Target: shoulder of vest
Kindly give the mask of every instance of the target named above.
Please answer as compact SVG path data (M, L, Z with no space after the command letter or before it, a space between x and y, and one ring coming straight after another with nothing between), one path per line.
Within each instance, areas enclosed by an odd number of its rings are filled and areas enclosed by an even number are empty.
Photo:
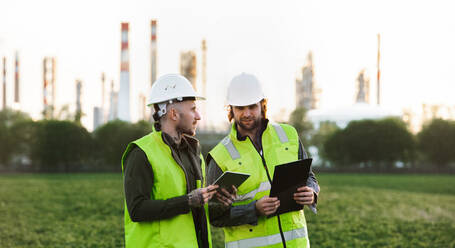
M225 149L225 143L227 139L230 139L229 135L226 136L211 149L209 152L210 155L217 154L220 152L222 152L223 149Z
M292 126L288 124L280 123L269 123L269 126L270 124L272 130L279 136L281 141L287 142L287 140L298 140L299 137L297 132L295 128ZM287 137L282 137L285 136Z
M226 158L227 160L230 156L230 154L227 147L225 146L229 143L233 144L232 143L232 141L230 139L230 135L227 135L213 148L209 152L207 156L207 162L212 159L218 164L223 163Z
M142 144L147 143L153 142L155 138L155 136L160 138L161 140L161 133L159 132L152 132L130 143L133 143L139 146Z
M297 134L297 133L296 129L292 126L288 124L281 123L279 124L287 133L290 132L288 133L293 133Z
M137 146L147 154L147 150L154 144L159 144L157 141L161 140L162 141L160 132L152 132L140 138L129 143L122 158L122 160L126 157L129 152L130 152L133 145L134 144ZM165 144L164 142L161 143Z
M143 148L146 143L152 142L153 138L151 137L152 133L149 134L144 136L136 140L129 143L122 156L121 160L122 168L122 172L123 170L123 164L127 157L129 153L135 145L140 149L144 151L145 152Z

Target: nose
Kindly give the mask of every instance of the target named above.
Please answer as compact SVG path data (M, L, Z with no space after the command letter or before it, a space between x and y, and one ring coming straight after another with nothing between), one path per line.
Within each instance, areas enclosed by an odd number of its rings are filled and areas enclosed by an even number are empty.
M202 116L201 115L198 111L196 111L195 118L197 120L201 120Z
M245 108L242 114L244 118L245 117L250 117L251 115L251 110L249 108Z

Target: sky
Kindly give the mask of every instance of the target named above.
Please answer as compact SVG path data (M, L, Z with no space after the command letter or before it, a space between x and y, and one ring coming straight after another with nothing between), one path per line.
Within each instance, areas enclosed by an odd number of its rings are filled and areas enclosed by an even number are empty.
M82 109L87 115L81 120L88 129L92 129L93 106L101 106L101 73L105 71L108 82L113 80L118 90L120 74L120 22L130 22L130 58L131 114L133 122L138 119L140 106L138 94L149 95L150 75L150 19L158 19L158 74L179 73L179 52L193 50L197 53L199 71L197 81L200 86L201 40L207 40L207 113L203 118L212 125L219 125L226 122L225 99L227 84L236 75L244 71L256 75L262 83L269 102L269 117L284 121L295 106L295 80L301 75L301 67L305 65L308 52L312 51L316 85L321 89L319 108L334 108L338 106L348 106L354 103L356 78L361 69L365 69L370 80L371 102L376 102L377 33L381 33L381 103L384 108L400 111L404 108L420 109L422 103L455 106L454 88L455 26L454 4L448 1L286 1L139 1L78 0L56 1L51 0L33 1L18 0L14 1L0 0L0 56L7 58L7 102L11 106L13 101L14 55L17 50L20 57L21 109L36 119L41 118L42 105L42 59L46 56L55 56L57 60L56 76L57 108L67 104L74 110L76 98L75 79L83 81Z

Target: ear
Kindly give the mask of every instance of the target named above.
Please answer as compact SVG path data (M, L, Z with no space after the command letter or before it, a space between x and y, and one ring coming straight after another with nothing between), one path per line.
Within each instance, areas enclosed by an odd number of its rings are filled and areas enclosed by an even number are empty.
M171 107L169 113L169 118L174 121L178 120L179 116L177 109L173 107Z

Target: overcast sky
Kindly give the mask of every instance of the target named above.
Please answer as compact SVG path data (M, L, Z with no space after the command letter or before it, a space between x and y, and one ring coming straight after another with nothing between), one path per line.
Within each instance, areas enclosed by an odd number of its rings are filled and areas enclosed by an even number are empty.
M200 62L201 41L205 38L208 46L207 71L208 88L207 95L209 107L206 119L215 124L225 121L224 102L226 86L232 77L244 71L257 75L263 84L269 100L270 115L279 119L283 110L290 112L295 106L295 80L304 64L309 51L313 51L315 80L321 90L320 108L331 108L353 104L354 100L356 78L360 70L365 69L370 78L372 102L376 102L376 65L377 33L381 34L382 103L384 107L397 110L419 106L424 103L455 105L454 90L455 24L454 5L449 1L212 1L49 1L0 0L0 55L8 58L8 104L12 103L13 90L14 52L19 51L21 67L21 108L38 119L42 108L42 57L54 55L57 59L57 105L70 104L73 110L75 103L75 79L83 80L83 110L87 115L82 122L91 130L92 124L92 107L101 105L100 72L105 72L108 80L114 80L117 88L120 74L120 22L125 21L130 23L131 114L134 121L138 118L139 103L138 96L141 92L148 95L150 59L150 19L158 19L158 75L179 71L179 52L186 50L196 50Z

